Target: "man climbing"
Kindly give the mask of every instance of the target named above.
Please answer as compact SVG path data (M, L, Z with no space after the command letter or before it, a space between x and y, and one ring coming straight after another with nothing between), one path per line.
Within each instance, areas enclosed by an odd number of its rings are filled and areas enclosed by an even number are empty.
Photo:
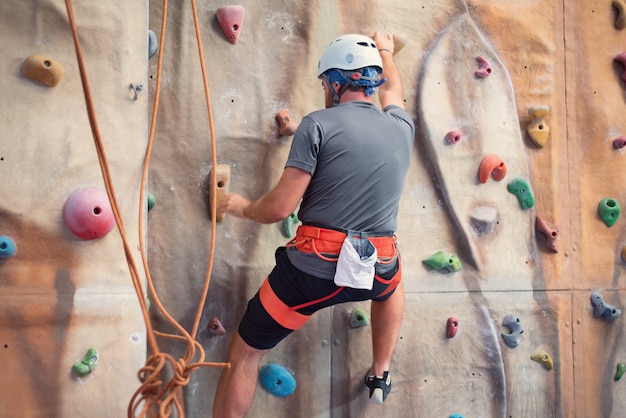
M318 74L324 89L326 109L316 111L304 117L295 134L285 168L276 186L258 200L251 201L235 193L225 194L217 211L267 224L286 219L300 205L298 217L302 223L293 240L276 250L276 266L249 303L238 330L231 339L228 356L231 367L223 370L216 393L213 411L213 417L243 417L250 408L255 390L260 360L264 353L301 326L319 309L343 302L371 300L371 320L373 347L373 361L365 380L371 401L382 404L391 388L389 369L404 313L404 292L401 280L401 263L395 239L399 203L410 161L415 128L412 119L404 109L400 74L393 60L394 45L393 36L376 32L373 39L359 35L343 35L329 44L319 61ZM381 110L373 103L372 96L378 87Z

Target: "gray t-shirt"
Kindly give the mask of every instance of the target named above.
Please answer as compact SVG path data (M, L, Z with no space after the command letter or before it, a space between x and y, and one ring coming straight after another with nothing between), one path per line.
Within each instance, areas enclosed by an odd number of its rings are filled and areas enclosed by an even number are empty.
M382 111L373 103L350 101L329 109L318 110L303 118L294 136L286 166L299 168L312 174L312 178L301 203L298 217L303 224L334 229L362 231L372 235L391 235L397 230L398 206L411 158L415 127L412 119L404 109L393 105ZM303 269L303 261L312 255L300 253L297 261L290 250L290 258L297 267Z

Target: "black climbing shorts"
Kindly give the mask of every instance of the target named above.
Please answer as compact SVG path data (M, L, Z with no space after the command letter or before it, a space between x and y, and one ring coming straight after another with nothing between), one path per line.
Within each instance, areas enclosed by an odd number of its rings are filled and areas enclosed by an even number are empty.
M240 336L250 346L259 349L271 349L292 332L306 323L313 313L320 309L341 303L369 300L384 301L392 295L401 280L401 261L398 255L394 268L387 268L384 273L376 274L372 290L336 286L333 280L321 279L303 272L292 265L288 257L285 247L279 247L276 251L276 265L257 293L249 302L238 329Z

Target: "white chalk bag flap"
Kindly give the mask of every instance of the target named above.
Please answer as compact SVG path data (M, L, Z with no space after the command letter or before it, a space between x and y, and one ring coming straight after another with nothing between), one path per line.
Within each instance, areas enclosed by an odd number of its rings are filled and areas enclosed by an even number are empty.
M375 264L378 258L376 248L367 237L367 233L350 231L344 240L340 252L337 263L336 272L334 278L334 283L339 286L343 286L358 289L372 290L375 271Z

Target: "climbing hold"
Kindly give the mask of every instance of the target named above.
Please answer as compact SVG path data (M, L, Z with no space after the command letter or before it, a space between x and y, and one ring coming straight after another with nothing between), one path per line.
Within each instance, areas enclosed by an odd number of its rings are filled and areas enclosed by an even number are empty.
M275 115L276 120L279 124L279 134L282 136L292 136L296 131L299 125L291 120L290 113L289 109L280 109Z
M208 326L207 327L208 331L213 335L219 336L223 335L227 332L226 331L221 322L217 317L212 317L209 322Z
M528 133L535 144L540 147L543 147L547 142L550 128L545 122L545 117L549 114L550 108L546 105L530 106L528 112L532 120L531 121L527 128Z
M442 251L438 251L429 257L423 260L423 263L432 268L438 270L446 270L450 272L455 272L460 270L462 266L460 259L455 255L448 256Z
M613 0L612 5L617 12L616 18L614 23L614 27L619 30L625 29L626 25L626 12L625 14L626 6L624 0Z
M459 328L459 322L457 318L455 317L451 317L447 319L446 333L446 337L449 338L453 338L456 334Z
M465 418L460 414L456 413L451 415L450 416L449 418Z
M296 380L290 372L282 366L274 363L270 363L262 367L260 371L260 379L263 387L270 393L278 397L285 397L290 395L295 391L296 385Z
M493 207L489 206L477 206L471 211L470 216L470 220L472 225L476 232L482 235L490 234L493 230L498 220L498 214L497 210Z
M553 366L553 361L550 355L548 354L544 351L540 351L533 353L530 358L535 361L542 363L548 370L552 370Z
M448 144L454 144L458 143L461 139L463 134L460 130L452 130L446 134L445 139Z
M490 75L492 71L492 69L489 63L485 58L481 56L477 56L476 59L479 65L479 67L475 72L475 76L479 78L484 78Z
M621 256L623 261L626 262L626 247L625 245L622 249Z
M404 34L392 34L393 39L394 43L394 48L393 55L397 54L399 51L403 49L407 42L408 41L408 37ZM371 34L373 35L368 36L373 39L375 35Z
M601 317L606 321L611 321L615 319L621 315L621 310L616 308L612 305L605 303L602 294L598 292L593 292L590 297L593 309L594 315L597 319Z
M557 226L550 227L539 215L536 216L535 226L536 230L544 235L546 239L546 248L551 251L557 253L558 251L555 242L558 236L559 231Z
M511 334L501 333L502 338L509 347L514 348L518 346L520 341L520 337L524 330L522 326L518 317L512 314L507 314L503 321L503 325L509 328Z
M217 165L215 174L217 182L216 197L216 208L219 208L222 199L224 195L228 193L230 180L230 167L227 165ZM209 175L209 204L212 193L213 182L212 179L213 174L212 171ZM224 220L225 214L221 214L216 217L216 221L220 222Z
M115 224L115 221L108 197L107 193L103 190L95 187L85 187L74 192L67 200L64 207L64 220L72 232L81 239L90 240L100 238L104 236L111 231Z
M616 373L614 379L615 381L619 381L622 377L626 371L626 365L622 362L618 362L617 364L617 368Z
M282 223L282 227L283 235L288 238L293 238L294 235L293 226L297 224L298 223L298 219L296 213L293 213L284 219Z
M496 181L500 181L506 176L507 170L506 165L501 158L494 154L490 154L485 156L481 162L478 175L480 183L486 183L490 176Z
M623 52L614 57L614 61L621 63L623 67L622 71L620 74L620 79L625 82L626 82L626 52Z
M618 202L614 199L610 198L605 198L599 203L598 208L598 212L601 219L609 228L613 226L619 217L620 215L620 206Z
M356 308L351 312L350 319L350 324L352 328L364 327L369 325L369 319L367 314L360 308Z
M22 74L27 78L38 81L50 87L56 86L60 81L64 73L64 68L60 63L51 59L41 55L34 54L27 57L22 66Z
M143 89L144 87L143 83L139 82L131 82L129 86L130 91L133 93L130 99L136 101L139 97L139 93L144 90Z
M147 192L147 209L148 211L152 209L156 204L156 198L154 194L150 192Z
M0 259L4 259L12 257L16 251L16 246L13 240L9 236L0 235Z
M621 136L613 140L612 144L614 148L615 149L619 149L624 148L625 145L626 147L626 136Z
M230 43L235 44L237 43L240 32L242 26L245 13L245 8L240 5L226 5L218 8L216 12L216 18L224 34Z
M154 31L149 29L148 32L148 57L149 59L153 57L158 51L159 47L159 44L156 35Z
M94 371L97 365L99 360L99 356L98 351L94 348L89 348L82 361L74 364L73 367L73 371L77 376L82 377L87 375Z
M520 205L524 209L528 209L533 207L535 202L534 195L531 188L529 184L525 179L521 178L516 178L509 182L506 189L517 197Z

